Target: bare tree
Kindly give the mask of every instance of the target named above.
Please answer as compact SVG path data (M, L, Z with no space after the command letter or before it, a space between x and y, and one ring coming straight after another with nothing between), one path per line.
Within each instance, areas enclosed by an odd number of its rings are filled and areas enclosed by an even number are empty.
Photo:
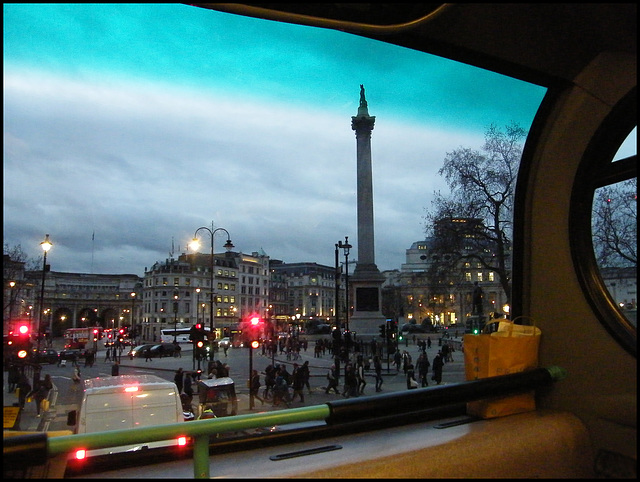
M637 177L598 189L595 195L592 214L592 232L594 248L598 262L601 267L622 267L637 266Z
M485 142L481 151L462 147L446 154L444 165L438 172L446 179L450 192L447 196L437 191L431 208L424 217L426 235L434 240L434 251L441 254L439 267L433 267L441 272L445 269L454 270L461 260L474 260L486 269L494 271L508 299L510 295L510 258L514 193L517 173L522 153L521 141L526 135L526 131L516 123L511 123L502 130L492 124L485 134ZM453 221L457 219L475 220L463 228Z

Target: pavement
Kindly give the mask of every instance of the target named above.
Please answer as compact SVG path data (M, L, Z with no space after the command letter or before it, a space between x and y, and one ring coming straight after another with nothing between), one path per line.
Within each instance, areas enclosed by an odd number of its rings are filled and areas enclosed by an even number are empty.
M329 353L319 358L314 357L313 341L310 341L308 350L301 352L299 360L288 360L283 356L276 355L274 362L286 364L291 374L293 363L301 364L309 360L311 393L305 389L305 402L296 401L291 404L292 408L322 404L331 400L343 399L341 395L325 393L327 369L333 364L333 358ZM49 430L50 423L56 416L58 389L55 384L50 394L50 410L37 417L35 404L33 401L20 410L18 424L11 429L32 432ZM127 370L143 368L150 371L175 372L180 366L187 370L191 369L191 350L183 350L182 358L154 358L152 362L145 362L144 358L130 359L122 355L120 366L120 374L126 374ZM242 414L284 409L284 406L273 407L268 403L263 405L256 399L253 410L249 408L249 397L245 374L235 373L232 361L230 377L235 379L238 399L238 413ZM383 382L381 394L407 390L406 377L402 371L398 372L391 362L387 370L387 363L383 360ZM443 369L443 378L441 386L464 381L464 358L461 351L457 350L453 354L453 362L446 363ZM18 393L8 393L7 371L3 369L3 397L5 410L18 404ZM254 367L261 371L273 361L270 356L261 355L260 350L255 350L253 359ZM369 369L366 373L367 384L364 391L364 396L376 396L374 371ZM415 364L419 353L418 346L411 342L407 345L400 344L400 351L408 350ZM431 363L439 348L437 338L433 337L434 343L426 352ZM98 356L95 364L105 364L104 370L110 371L111 363L103 361L102 357ZM429 373L429 387L437 386L431 379L432 372L430 368ZM218 358L224 363L227 362L220 350ZM340 389L344 380L342 371L340 381ZM245 353L247 348L230 350L240 350ZM229 355L228 360L233 360L233 354ZM264 376L260 379L264 387ZM456 341L462 341L460 336Z

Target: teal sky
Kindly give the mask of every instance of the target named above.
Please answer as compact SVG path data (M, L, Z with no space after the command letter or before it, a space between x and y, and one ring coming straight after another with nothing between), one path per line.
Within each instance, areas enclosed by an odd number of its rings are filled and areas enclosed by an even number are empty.
M377 117L372 140L377 265L382 269L400 268L406 249L425 236L421 218L434 190L444 188L437 174L447 152L462 146L480 149L485 129L492 123L502 126L514 121L528 129L545 92L543 88L444 59L339 32L242 17L179 4L3 4L5 242L37 248L46 231L60 247L51 268L59 271L143 273L144 267L167 257L173 243L177 255L197 227L214 223L231 231L237 248L247 253L261 249L271 256L289 262L315 262L332 265L333 245L346 235L356 241L355 164L355 137L350 127L351 116L357 113L360 83L365 85L370 114Z

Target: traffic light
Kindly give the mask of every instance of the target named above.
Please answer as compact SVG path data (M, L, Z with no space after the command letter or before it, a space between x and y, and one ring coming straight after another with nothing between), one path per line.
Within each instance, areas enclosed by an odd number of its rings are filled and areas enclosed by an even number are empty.
M381 338L386 339L386 326L385 324L381 324L380 326L379 324L380 336Z
M206 353L203 340L198 340L196 343L196 355L198 359L203 359L206 355Z
M195 343L203 341L206 335L205 331L203 328L202 324L198 323L195 325L191 327L189 338L190 340Z
M261 332L263 325L263 320L258 316L252 316L249 321L249 326L250 348L260 348L260 340Z
M98 341L98 337L99 331L98 329L94 329L93 332L93 341L96 342Z

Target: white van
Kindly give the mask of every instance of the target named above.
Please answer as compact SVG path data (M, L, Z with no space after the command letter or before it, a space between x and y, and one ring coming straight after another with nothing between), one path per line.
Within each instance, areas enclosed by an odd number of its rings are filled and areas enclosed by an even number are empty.
M73 425L77 422L76 433L81 434L177 423L184 421L182 406L176 384L154 375L122 375L120 376L91 378L84 381L84 394L78 416L74 418L72 411L69 423ZM104 454L132 451L161 446L178 445L178 440L162 441L92 450L75 454L75 458L80 458Z

